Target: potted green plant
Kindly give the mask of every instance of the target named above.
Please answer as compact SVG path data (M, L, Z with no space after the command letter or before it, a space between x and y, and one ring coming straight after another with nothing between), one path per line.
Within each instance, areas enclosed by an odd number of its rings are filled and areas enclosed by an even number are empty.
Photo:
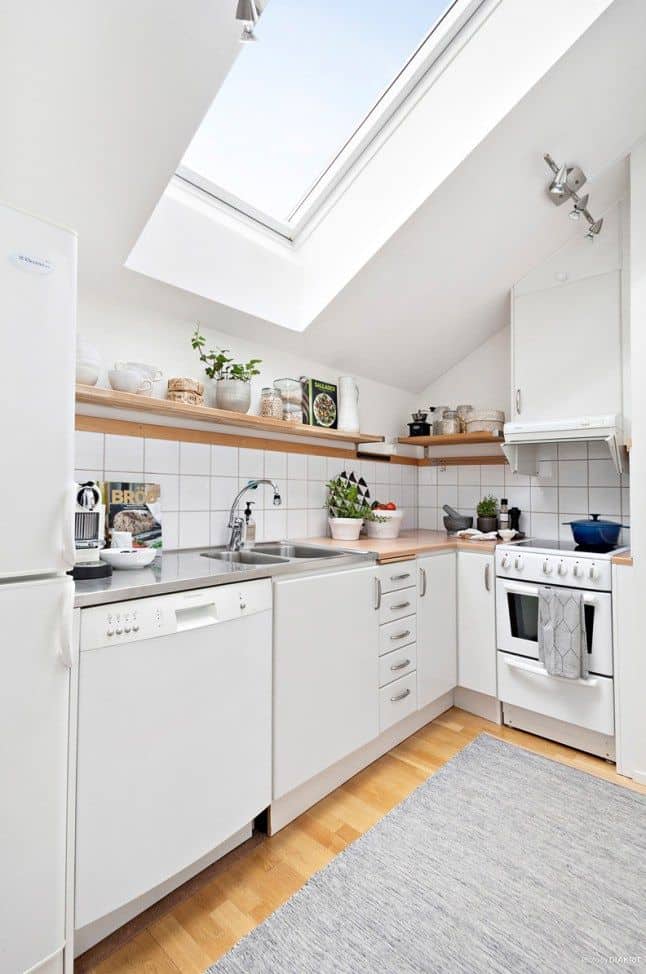
M201 334L197 325L191 339L192 348L198 352L200 360L204 365L204 370L208 378L215 381L215 406L222 409L246 413L249 409L251 398L251 379L261 373L257 366L262 363L260 359L252 359L245 363L236 363L230 355L228 349L217 349L205 351L206 340Z
M370 506L361 493L357 484L344 477L337 477L327 483L328 494L325 505L329 513L329 522L332 538L339 540L357 540L365 520L377 520L377 516L373 512Z
M485 533L497 530L498 524L498 507L496 498L492 495L487 495L477 505L477 529Z

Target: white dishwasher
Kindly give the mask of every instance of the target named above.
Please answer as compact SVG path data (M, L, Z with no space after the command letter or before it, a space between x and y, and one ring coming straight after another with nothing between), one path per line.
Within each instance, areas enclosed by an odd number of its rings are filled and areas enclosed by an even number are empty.
M81 928L114 911L177 874L234 835L271 803L272 592L269 579L205 588L87 608L81 612L76 845L76 928Z

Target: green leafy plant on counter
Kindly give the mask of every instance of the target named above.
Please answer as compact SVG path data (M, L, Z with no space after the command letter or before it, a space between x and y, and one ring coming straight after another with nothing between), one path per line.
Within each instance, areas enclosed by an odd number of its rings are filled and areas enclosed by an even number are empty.
M477 515L480 517L497 517L498 509L497 499L492 495L487 495L477 504Z
M197 325L190 341L192 348L198 352L200 360L204 365L204 370L207 376L212 379L237 379L244 382L249 382L252 377L259 375L261 371L256 367L263 361L259 359L252 359L245 363L236 363L230 355L228 349L218 349L205 351L206 340L201 334Z
M325 504L331 517L338 518L348 518L357 519L362 518L368 521L383 521L387 519L376 514L360 494L358 486L341 477L330 480L326 485L328 494Z

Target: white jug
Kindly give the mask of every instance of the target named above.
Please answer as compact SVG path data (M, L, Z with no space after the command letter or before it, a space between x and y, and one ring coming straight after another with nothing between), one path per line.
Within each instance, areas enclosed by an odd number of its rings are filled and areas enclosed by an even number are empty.
M337 426L339 430L352 433L358 433L360 429L359 412L358 405L359 393L357 385L353 377L349 376L343 376L338 379L339 398L338 421Z

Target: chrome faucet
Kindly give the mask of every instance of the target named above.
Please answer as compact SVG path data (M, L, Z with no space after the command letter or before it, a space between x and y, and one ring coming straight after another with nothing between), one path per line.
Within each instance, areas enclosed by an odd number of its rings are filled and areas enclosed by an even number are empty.
M244 518L240 515L236 515L236 509L242 496L249 490L255 490L262 484L270 486L274 491L273 502L274 506L280 506L282 501L279 489L277 483L268 479L259 479L257 480L250 480L239 492L236 496L231 507L229 518L228 527L231 532L228 544L228 550L233 551L238 551L242 547L243 537Z

